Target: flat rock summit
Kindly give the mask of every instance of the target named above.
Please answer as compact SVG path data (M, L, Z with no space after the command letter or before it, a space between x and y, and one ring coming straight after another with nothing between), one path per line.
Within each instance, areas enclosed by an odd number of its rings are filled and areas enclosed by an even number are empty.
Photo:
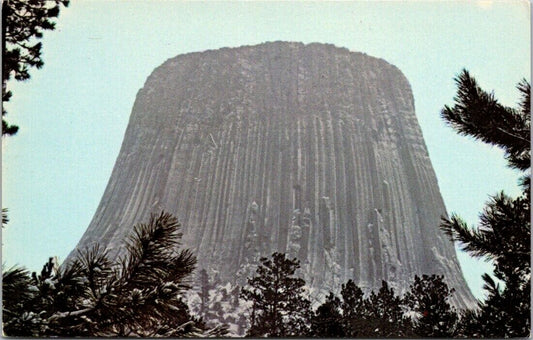
M98 241L116 255L126 236L136 223L147 221L150 214L163 210L175 214L182 224L183 244L198 256L198 269L204 269L220 282L245 283L246 277L252 275L260 257L279 251L301 260L301 274L314 292L338 291L340 284L352 279L363 288L378 289L384 279L401 292L407 289L415 274L443 274L448 284L456 290L454 304L463 308L474 301L461 272L453 245L438 228L440 218L446 211L415 113L413 95L408 81L399 69L383 60L326 44L312 43L273 42L256 45L186 54L168 60L153 71L137 95L121 149L105 192L92 221L77 247L82 249Z

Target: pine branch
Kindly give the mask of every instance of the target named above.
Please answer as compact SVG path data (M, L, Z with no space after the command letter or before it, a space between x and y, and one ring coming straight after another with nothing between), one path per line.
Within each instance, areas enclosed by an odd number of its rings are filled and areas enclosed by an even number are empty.
M517 134L512 133L503 129L504 128L498 127L496 129L504 134L522 141L523 142L529 143L530 141ZM522 133L527 133L528 131L522 129L518 131Z
M490 231L479 231L470 229L464 221L454 213L450 219L443 217L441 219L440 229L447 235L449 236L450 240L454 242L457 241L463 251L468 251L473 257L486 257L486 260L490 260L494 253L494 250L488 239L487 235Z
M522 92L523 100L519 111L503 106L495 99L493 94L483 91L467 71L463 70L461 74L455 79L459 91L454 99L455 103L453 107L445 106L440 115L448 125L455 129L459 134L472 137L489 144L498 146L504 150L510 166L522 170L528 169L530 165L530 110L528 105L530 88L528 83L521 83L518 90Z
M9 221L8 214L8 209L6 208L2 208L2 228L6 226L7 225Z
M93 308L85 308L85 309L73 311L63 312L57 313L51 316L48 320L51 322L55 321L59 319L70 317L79 316L86 314L94 310Z
M159 336L171 335L188 336L195 334L204 334L204 326L191 317L180 295L183 289L188 288L186 280L194 268L195 258L189 250L177 251L180 236L177 220L169 214L153 215L148 224L138 225L130 240L128 252L123 264L109 261L105 250L97 245L79 252L78 257L59 269L51 258L38 276L35 272L31 278L25 268L4 272L4 293L22 291L28 297L21 297L14 294L4 295L4 323L9 335L56 336ZM22 318L19 310L28 311L28 317ZM7 285L15 281L11 290Z
M529 83L526 79L522 79L522 81L518 84L517 88L521 94L522 98L521 97L520 108L523 116L528 120L530 120L531 100L531 87Z
M122 272L123 280L129 282L132 287L152 282L158 282L159 279L168 275L174 269L174 265L169 260L175 257L175 249L179 244L179 239L181 235L178 231L180 226L176 218L169 214L162 212L159 217L151 215L149 224L140 224L135 227L133 233L129 238L126 244L126 248L128 252L127 257L123 259L122 267L124 272Z

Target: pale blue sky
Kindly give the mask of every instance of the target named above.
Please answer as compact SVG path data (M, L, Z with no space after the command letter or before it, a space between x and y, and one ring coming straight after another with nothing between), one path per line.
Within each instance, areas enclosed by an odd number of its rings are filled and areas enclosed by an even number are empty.
M276 40L331 43L387 60L401 69L412 85L417 113L448 211L458 213L473 225L489 195L503 189L512 194L519 193L516 184L519 174L506 168L500 151L457 135L440 120L439 113L444 104L451 104L455 91L454 77L463 68L468 68L486 90L492 90L504 104L513 106L520 100L515 85L523 78L530 79L530 14L528 1L461 1L457 2L399 1L341 1L220 2L75 0L60 14L56 31L46 32L43 41L44 69L31 71L32 77L27 83L9 83L14 95L7 105L9 122L20 125L21 130L16 136L2 139L2 206L9 208L10 225L3 232L3 263L24 265L38 271L50 256L58 255L61 261L73 249L92 218L106 185L119 150L135 96L152 70L167 59L182 53L253 44ZM465 275L475 295L480 297L481 275L488 266L460 255Z

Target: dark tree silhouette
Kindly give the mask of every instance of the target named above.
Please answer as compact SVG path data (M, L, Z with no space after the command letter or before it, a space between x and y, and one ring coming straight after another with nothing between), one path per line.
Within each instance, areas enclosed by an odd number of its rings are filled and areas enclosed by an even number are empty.
M487 93L479 87L476 80L465 70L455 79L458 87L454 107L445 106L441 114L446 123L460 134L478 139L488 144L497 146L504 150L506 159L511 167L521 170L529 169L531 160L530 153L530 143L531 139L530 126L530 85L526 80L522 80L517 87L523 97L518 109L510 108L502 105L495 99L493 93Z
M342 299L341 306L343 313L343 317L342 321L345 332L347 336L354 337L360 336L362 330L361 323L364 323L365 309L365 301L363 291L350 279L346 284L342 284L341 291L341 295Z
M486 301L479 301L479 311L467 313L464 318L467 324L462 326L465 337L480 334L487 337L525 337L530 335L530 204L530 124L530 85L524 80L517 86L522 96L520 106L515 109L501 105L493 96L480 88L475 79L464 69L456 79L458 90L453 107L445 106L442 112L443 119L460 134L469 136L500 148L504 151L509 166L522 172L520 183L524 193L513 199L502 192L492 197L481 214L479 228L471 228L455 214L448 218L443 218L441 227L453 241L457 241L463 249L473 256L492 261L494 265L494 275L504 283L501 287L488 275L484 275L485 289L488 294ZM467 333L475 329L474 333Z
M242 298L252 302L251 328L247 331L249 336L258 337L268 336L273 337L305 336L309 332L310 302L304 295L303 287L306 282L302 279L294 276L296 271L299 267L299 261L295 259L287 259L283 253L273 253L272 260L265 258L260 258L261 264L257 269L255 278L248 279L248 286L242 289Z
M414 321L414 331L418 336L425 337L449 338L455 336L458 318L456 310L450 305L449 300L455 290L449 289L442 276L432 275L431 276L425 275L421 277L415 275L414 282L411 284L410 289L403 297L404 304L415 314Z
M281 283L286 281L283 277L294 274L294 267L297 263L296 259L291 261L286 259L284 254L274 253L272 262L262 257L262 265L258 267L257 276L249 280L249 286L242 290L243 298L252 302L252 311L250 317L251 326L246 335L254 337L276 337L369 338L458 337L466 334L460 326L457 312L448 302L455 290L448 288L443 276L433 275L416 276L407 293L402 297L398 296L385 280L382 285L378 292L372 291L367 295L351 280L341 286L341 299L331 292L309 317L307 310L309 305L308 301L301 302L301 297L296 296L299 292L290 287L301 287L306 283L299 278L297 285ZM476 312L464 311L465 324L473 330ZM299 318L298 327L291 327L290 319Z
M340 299L331 293L326 297L326 301L318 307L311 319L311 333L313 337L345 337L346 335L343 324L343 319Z
M372 291L365 299L362 289L351 280L341 286L341 300L330 294L325 303L320 306L315 313L315 318L313 324L313 336L337 337L342 336L353 338L370 338L411 337L416 334L412 331L411 319L407 316L402 299L394 293L386 281L382 281L382 285L378 292ZM320 315L324 317L324 322L320 323L316 319ZM333 333L325 334L328 330Z
M29 70L33 67L40 69L44 64L41 55L42 43L35 41L43 37L43 30L53 30L55 27L54 19L58 17L61 5L67 7L70 0L4 0L2 4L2 100L3 104L11 99L12 92L7 89L7 83L12 78L19 81L23 81L30 78ZM18 130L18 126L8 124L4 117L7 113L3 107L2 112L2 135L14 135Z
M402 299L394 294L394 290L390 288L386 281L382 281L382 286L377 293L372 292L365 302L364 321L364 328L359 336L368 337L409 337L411 334L410 324L410 319L404 315L402 307Z

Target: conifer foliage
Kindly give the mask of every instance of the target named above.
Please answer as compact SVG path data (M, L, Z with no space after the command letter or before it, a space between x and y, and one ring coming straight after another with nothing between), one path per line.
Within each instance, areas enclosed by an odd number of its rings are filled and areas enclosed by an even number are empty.
M371 292L370 296L365 302L365 311L363 319L364 331L363 335L370 337L408 337L410 330L410 320L405 316L402 307L402 299L395 295L394 289L390 288L386 281L382 281L382 286L377 293Z
M7 90L7 83L12 77L16 80L23 81L30 78L29 70L33 67L40 68L44 65L41 55L42 43L35 40L42 38L44 30L54 30L55 26L54 18L58 17L61 6L68 6L70 0L3 0L2 5L2 102L8 102L12 95L12 92ZM14 135L18 130L18 126L8 124L3 118L7 113L3 108L2 113L2 135Z
M343 317L342 318L341 300L331 292L326 298L325 302L317 308L311 319L311 332L314 337L345 337L347 334L342 323Z
M255 277L248 280L249 286L243 289L242 294L244 299L252 302L252 307L249 313L250 326L247 335L254 337L290 337L299 336L337 338L341 337L356 338L392 338L433 337L453 337L458 335L458 313L448 302L455 290L448 288L442 276L430 275L416 276L407 293L402 296L396 294L385 280L379 290L366 293L351 280L342 285L340 297L330 292L322 304L312 311L309 302L304 296L302 288L305 283L302 279L293 278L298 261L286 259L284 254L274 253L271 260L262 258Z
M511 167L521 170L529 169L531 160L530 151L531 134L530 129L530 85L526 80L522 80L517 87L522 97L522 101L517 109L504 106L496 100L493 93L488 93L481 88L467 70L463 70L455 80L458 88L454 107L445 106L441 114L446 123L462 135L469 136L489 144L497 146L504 150L506 159Z
M450 289L444 281L444 277L436 275L424 275L421 277L415 275L414 282L411 284L410 289L403 298L406 307L414 314L413 327L413 331L418 335L424 337L450 338L456 335L458 316L455 308L451 306L449 301L455 289Z
M384 338L443 337L453 337L458 336L458 314L448 301L454 291L449 289L442 276L430 275L423 275L422 277L416 276L408 291L402 296L397 295L386 281L382 281L382 287L377 291L364 294L362 289L351 280L342 286L340 299L330 293L323 304L317 308L311 321L312 327L311 337Z
M351 279L347 283L342 285L341 294L342 300L341 305L342 319L341 323L347 337L360 337L367 338L378 337L382 338L391 337L403 337L411 335L410 319L405 314L403 306L403 300L395 294L386 281L382 281L382 286L377 293L372 291L365 299L362 289L355 284Z
M306 336L309 330L310 302L304 295L305 280L294 276L296 271L299 267L299 261L295 259L288 259L283 253L273 253L272 259L260 258L262 264L258 266L255 277L248 279L248 286L242 289L242 298L252 302L252 308L250 322L251 326L246 335L256 337L279 337Z
M454 107L445 106L442 112L443 119L459 133L498 147L504 151L509 167L522 171L521 185L524 192L519 197L513 198L501 192L492 197L481 214L479 228L471 228L456 214L442 220L441 228L466 251L473 256L492 261L494 265L494 275L505 284L501 287L488 275L483 276L488 297L485 302L479 302L479 310L466 313L463 318L462 331L466 336L507 337L525 337L530 335L530 282L531 278L530 259L530 163L530 128L530 98L531 92L530 85L524 80L517 86L522 98L518 108L510 108L502 105L490 94L482 90L465 69L456 79L458 89Z
M196 260L189 250L178 250L180 236L178 219L167 213L151 216L149 223L137 225L128 240L124 255L116 262L109 260L106 251L97 245L80 253L76 259L60 268L51 259L44 267L40 275L31 275L23 269L17 268L3 272L3 302L4 334L12 336L117 336L168 337L224 335L225 328L206 329L202 321L191 316L182 295L188 287L188 279L194 268Z

